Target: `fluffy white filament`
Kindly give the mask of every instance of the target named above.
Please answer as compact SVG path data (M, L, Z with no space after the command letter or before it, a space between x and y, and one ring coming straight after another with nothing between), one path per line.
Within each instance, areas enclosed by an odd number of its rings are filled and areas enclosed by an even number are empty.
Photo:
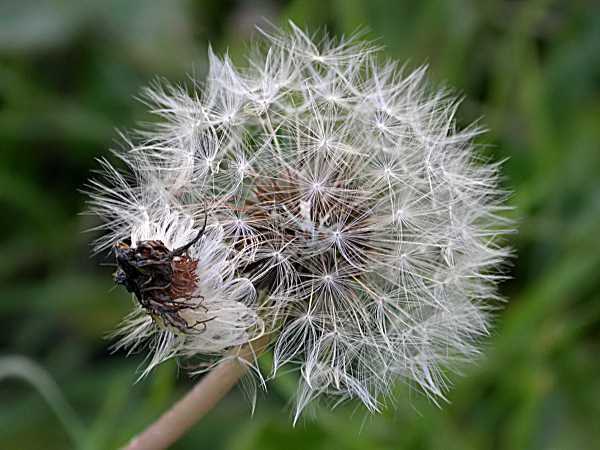
M325 393L340 400L358 397L370 410L377 410L397 379L415 382L434 397L442 396L445 383L443 370L477 354L476 339L487 332L488 314L496 302L497 267L508 254L500 239L511 227L502 216L504 196L498 187L498 166L479 159L470 141L479 132L472 128L460 131L455 128L456 98L428 88L423 68L407 74L394 61L382 61L378 49L357 39L312 38L291 23L289 31L263 31L263 40L249 55L247 68L235 68L227 56L220 58L209 50L210 68L205 82L186 88L159 83L146 91L146 97L161 121L127 141L129 148L117 154L127 166L126 176L103 161L104 182L93 181L92 209L105 220L103 228L109 231L97 242L100 249L128 237L132 240L161 239L170 249L192 241L206 211L208 218L207 234L188 252L198 263L196 293L204 298L201 309L181 313L213 318L201 333L187 334L152 319L139 305L120 330L122 346L135 347L149 338L153 350L149 368L172 356L222 355L226 349L273 331L274 375L288 363L301 369L295 418L313 398Z

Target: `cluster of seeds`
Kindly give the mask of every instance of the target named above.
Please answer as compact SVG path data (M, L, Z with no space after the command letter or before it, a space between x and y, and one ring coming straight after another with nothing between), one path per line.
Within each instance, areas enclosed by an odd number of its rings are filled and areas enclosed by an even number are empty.
M172 356L206 356L218 360L231 348L269 334L274 355L273 376L284 364L300 368L296 417L312 399L324 393L336 399L359 398L370 410L377 410L397 379L415 382L434 397L442 396L445 382L441 371L477 354L476 339L487 333L489 313L496 303L497 267L509 253L500 240L511 228L502 215L505 194L498 188L499 165L482 160L473 147L474 127L458 131L455 126L456 98L427 86L424 68L407 73L395 62L383 60L377 48L356 38L311 37L291 23L289 31L266 30L242 69L209 51L209 71L205 82L184 87L158 83L146 91L146 98L161 121L125 140L130 148L117 153L128 168L127 176L103 162L106 181L93 181L92 209L105 220L103 228L109 231L97 242L100 249L128 239L133 249L154 239L170 250L192 243L178 262L173 262L171 302L178 302L177 321L171 320L168 309L157 316L140 303L122 327L120 345L134 347L150 339L152 353L149 368ZM195 241L205 213L208 217L205 233Z

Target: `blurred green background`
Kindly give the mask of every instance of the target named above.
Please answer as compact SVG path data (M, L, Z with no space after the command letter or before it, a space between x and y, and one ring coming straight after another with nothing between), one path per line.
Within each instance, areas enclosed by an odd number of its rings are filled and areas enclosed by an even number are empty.
M133 384L143 355L110 354L105 334L116 326L131 304L124 290L112 290L111 271L89 256L92 234L81 232L97 223L95 218L83 215L85 196L78 191L97 166L94 160L118 144L116 128L129 129L149 117L135 97L156 75L183 81L189 72L204 74L208 43L239 58L255 25L265 17L278 24L289 18L312 29L325 25L334 33L349 33L362 25L385 46L388 54L415 67L426 61L433 83L452 85L466 98L458 116L463 125L482 117L490 132L480 139L497 159L506 158L504 183L515 192L511 199L520 230L510 241L519 255L510 269L512 280L500 286L509 301L498 316L495 329L478 364L464 368L462 377L454 376L448 404L440 409L410 387L398 386L398 405L370 418L352 403L333 411L323 410L292 428L288 402L294 375L271 384L269 394L260 396L254 417L241 391L234 391L174 449L600 449L600 1L542 1L425 0L415 1L352 0L240 1L130 0L68 1L0 0L0 356L0 449L116 448L166 408L192 384L173 362L164 365L138 384Z

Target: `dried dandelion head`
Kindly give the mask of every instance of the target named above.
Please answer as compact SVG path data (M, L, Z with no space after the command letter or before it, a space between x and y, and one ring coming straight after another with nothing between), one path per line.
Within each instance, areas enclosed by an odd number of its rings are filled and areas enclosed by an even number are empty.
M171 260L159 259L167 270L161 292L149 290L122 327L120 346L135 348L150 339L152 355L148 369L172 356L205 356L219 361L229 349L269 333L274 357L273 376L284 364L300 368L295 417L314 398L324 393L339 400L357 397L371 410L377 410L397 379L415 382L434 397L442 396L445 385L443 370L477 354L476 340L487 332L489 312L496 302L497 267L508 254L500 239L511 227L502 216L504 194L498 187L499 164L482 161L472 146L475 128L455 129L456 98L427 86L424 68L407 74L394 61L382 61L378 49L357 39L313 39L291 23L289 31L262 32L263 40L249 56L246 68L235 68L227 56L219 58L209 51L210 70L205 82L182 88L159 83L146 91L146 97L161 121L127 141L129 148L117 154L128 166L127 178L104 161L105 181L93 181L92 209L105 220L103 228L108 231L98 242L98 250L127 240L124 248L143 259L143 248L154 241ZM159 283L139 266L138 283L155 288ZM205 213L207 217L206 229L199 235ZM151 299L165 307L152 309ZM167 288L173 281L180 289Z

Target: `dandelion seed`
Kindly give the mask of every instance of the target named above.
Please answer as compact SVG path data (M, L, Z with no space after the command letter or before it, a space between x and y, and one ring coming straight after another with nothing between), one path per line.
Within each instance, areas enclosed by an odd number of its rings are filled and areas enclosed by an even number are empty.
M104 219L98 251L127 240L130 251L142 251L146 241L159 242L165 252L189 244L178 260L168 261L168 297L147 293L148 302L138 303L119 331L119 346L138 350L145 341L150 350L147 371L170 357L202 357L214 362L226 357L227 350L269 334L274 355L273 377L285 366L298 367L300 376L294 420L315 397L334 398L334 403L357 397L371 411L379 410L397 380L415 383L433 398L442 398L448 384L444 371L477 354L477 340L488 332L489 311L498 299L494 284L503 277L498 268L509 254L502 241L511 224L503 217L505 194L498 186L499 164L482 162L471 143L478 129L456 130L454 118L458 104L454 97L428 87L423 67L409 74L394 62L380 62L379 50L356 37L337 39L311 37L293 24L288 32L277 30L262 31L263 41L251 54L246 68L235 68L228 57L219 58L209 49L209 72L205 83L196 83L189 89L155 84L145 95L161 122L128 140L129 150L117 153L130 172L125 176L105 162L101 163L105 181L92 181L91 209ZM205 234L195 240L205 210L208 216ZM157 281L144 275L147 285Z

